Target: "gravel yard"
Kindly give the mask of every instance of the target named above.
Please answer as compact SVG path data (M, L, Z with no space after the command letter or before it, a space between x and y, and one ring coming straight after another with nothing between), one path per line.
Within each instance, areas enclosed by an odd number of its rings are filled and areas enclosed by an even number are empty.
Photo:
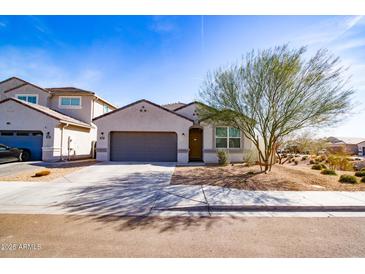
M33 182L31 181L44 182L51 181L57 178L61 177L79 170L87 166L95 164L97 162L93 159L86 159L88 160L73 161L69 162L55 163L44 163L41 165L34 167L33 169L16 172L14 174L2 176L0 174L0 181L26 181ZM42 171L43 170L49 170L50 174L45 176L39 177L34 176L36 172ZM8 168L11 168L10 164Z
M272 171L267 174L261 173L259 166L246 167L242 164L234 164L236 165L220 166L180 167L176 167L175 171L172 177L171 184L200 185L210 185L235 188L245 190L252 190L271 191L275 190L280 191L365 191L365 183L359 183L354 185L338 183L340 174L355 174L352 172L346 172L336 171L338 176L321 175L319 170L312 170L310 165L304 164L300 164L296 166L291 164L279 165L277 164L273 166Z

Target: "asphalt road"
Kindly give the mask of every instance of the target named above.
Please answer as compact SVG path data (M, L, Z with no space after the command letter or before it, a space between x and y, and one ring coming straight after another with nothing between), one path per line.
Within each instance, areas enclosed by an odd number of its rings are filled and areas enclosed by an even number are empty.
M0 257L365 257L365 218L270 218L196 217L134 218L130 217L126 218L101 217L97 218L59 215L6 215L0 215L0 247L5 250L0 250ZM14 248L11 252L8 247Z

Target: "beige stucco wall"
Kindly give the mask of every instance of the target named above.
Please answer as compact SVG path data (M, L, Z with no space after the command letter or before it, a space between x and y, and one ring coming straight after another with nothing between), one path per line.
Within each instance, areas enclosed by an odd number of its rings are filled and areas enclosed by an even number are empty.
M104 106L107 105L108 107L108 112L109 112L116 109L116 108L108 104L97 98L94 99L93 110L93 118L97 117L101 115L105 114L104 111Z
M20 85L24 83L24 82L14 78L0 84L0 101L6 98L7 98L3 92L7 90L15 87Z
M94 101L93 118L94 118L99 116L103 114L104 114L104 103L100 101L96 100Z
M92 119L92 105L93 95L81 96L81 107L79 108L64 108L59 106L59 101L61 96L64 96L62 95L53 95L50 100L50 105L49 107L64 114L79 120L87 123L91 123ZM80 95L76 95L74 96L78 96ZM69 95L64 95L67 96Z
M202 123L203 129L203 161L207 163L218 163L217 153L218 149L215 148L215 126L207 123ZM230 162L241 162L245 160L246 156L254 148L252 142L244 136L244 135L241 131L241 148L229 149L223 149L228 152L229 156Z
M97 160L106 161L110 159L110 132L117 131L139 131L162 132L177 132L178 158L178 162L184 163L188 162L188 155L189 141L188 137L189 129L193 124L193 122L179 117L160 108L143 101L125 109L115 112L94 121L98 128L97 141ZM142 106L146 111L144 113ZM104 140L101 133L103 132Z
M67 126L62 124L55 128L55 145L57 148L57 155L59 159L62 152L63 160L69 160L85 158L91 158L92 141L96 141L96 128L89 129L72 126L71 125ZM71 141L68 147L68 137ZM62 139L62 150L61 147L61 137Z
M38 103L39 105L48 106L48 99L50 95L46 92L42 90L31 85L26 85L21 87L3 94L5 98L14 98L19 94L34 94L38 95Z

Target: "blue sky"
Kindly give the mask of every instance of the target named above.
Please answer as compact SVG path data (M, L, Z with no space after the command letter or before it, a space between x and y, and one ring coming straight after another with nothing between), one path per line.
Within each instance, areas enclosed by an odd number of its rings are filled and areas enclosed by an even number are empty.
M261 49L287 43L295 48L307 44L309 54L320 48L324 47L340 57L345 65L350 67L349 72L352 76L352 85L355 90L353 114L343 123L332 129L324 129L319 135L356 136L365 137L365 18L358 16L0 16L0 79L17 76L45 87L74 86L95 91L99 95L121 106L142 98L148 99L160 104L179 101L189 102L197 98L199 89L208 71L238 60L251 49Z

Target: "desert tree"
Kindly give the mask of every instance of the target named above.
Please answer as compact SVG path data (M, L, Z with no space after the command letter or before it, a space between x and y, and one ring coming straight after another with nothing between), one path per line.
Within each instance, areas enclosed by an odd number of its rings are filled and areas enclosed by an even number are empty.
M346 69L340 63L339 58L332 55L325 49L318 50L313 56L306 58L306 47L291 49L285 45L261 51L251 51L241 61L226 68L221 68L209 74L203 84L199 94L200 101L199 112L201 120L208 120L216 124L223 124L240 129L248 139L252 141L257 150L260 166L266 172L271 169L277 148L285 136L303 128L324 127L336 123L350 110L352 89L348 87L348 79L345 74Z

